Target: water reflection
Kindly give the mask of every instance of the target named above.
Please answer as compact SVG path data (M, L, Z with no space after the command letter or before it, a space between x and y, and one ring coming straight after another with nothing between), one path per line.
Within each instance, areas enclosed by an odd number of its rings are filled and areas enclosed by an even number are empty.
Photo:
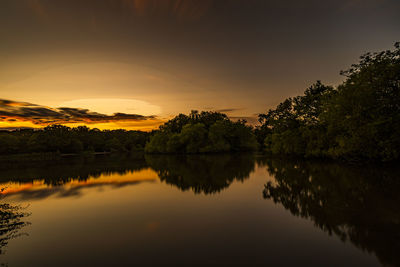
M24 221L25 217L29 216L30 214L24 211L25 208L16 205L12 205L8 203L0 203L0 255L5 254L5 248L10 240L18 237L22 235L26 235L27 234L18 232L24 227L31 223Z
M43 199L52 196L62 197L79 196L83 188L96 187L111 185L118 187L142 183L158 179L168 184L174 185L183 191L191 190L195 193L213 194L225 189L234 181L242 181L248 178L251 172L254 171L255 163L254 155L203 155L179 156L147 155L120 155L92 158L71 158L62 162L37 162L33 165L28 163L23 166L9 166L0 172L0 184L7 188L2 195L17 196L21 200ZM152 176L151 171L156 171Z
M266 159L265 163L270 174L274 177L275 181L266 183L264 191L264 197L282 205L294 215L312 220L316 226L329 234L335 234L343 241L348 240L356 246L364 251L375 254L383 265L400 266L400 258L397 254L400 250L400 183L399 170L391 167L386 168L346 166L336 164L318 163L272 159Z
M263 253L252 254L256 251L274 251L269 260L278 263L281 259L277 252L286 251L288 244L303 244L304 240L291 236L288 232L297 232L302 220L291 221L286 217L277 220L278 210L288 209L295 216L305 218L313 222L317 228L311 227L302 235L315 237L315 233L327 238L320 230L355 245L359 250L376 255L382 264L400 266L400 261L397 253L400 249L400 198L399 194L400 182L398 169L348 166L337 164L282 160L246 154L173 156L135 154L91 157L75 157L56 162L39 162L0 166L0 188L8 187L2 193L0 232L0 253L4 253L4 249L11 239L21 235L21 228L29 224L27 220L29 210L15 204L24 201L32 204L29 209L36 215L31 217L32 227L27 228L31 234L30 239L48 244L55 241L45 239L53 234L60 234L60 242L76 244L69 239L76 231L78 240L86 240L86 246L112 225L116 227L105 237L115 243L113 252L131 248L139 251L137 257L160 251L174 238L177 251L186 250L186 255L208 246L210 254L225 246L226 251L220 254L235 257L242 250L244 263L250 255L261 255L254 262L264 262ZM45 225L47 218L51 218L57 227L69 225L59 233L48 231ZM56 218L48 212L49 207L63 217L64 209L69 208L72 213L77 212L73 218ZM308 248L294 245L293 258L300 258L307 253ZM269 213L265 214L265 203L259 193L263 189L263 197L278 205L268 205ZM96 220L96 227L92 227L93 233L87 232L84 226L89 224ZM171 185L181 191L190 191L194 194L182 194L177 190L171 190L164 184ZM22 237L12 244L26 244ZM93 188L108 188L94 194ZM98 255L94 249L86 252L92 255ZM131 258L121 258L122 263L128 262ZM339 254L338 249L332 245L332 251ZM141 184L119 190L112 189ZM218 199L208 196L219 193ZM327 241L315 240L316 245ZM271 180L262 188L266 178ZM285 245L280 248L278 238ZM142 231L141 225L146 225L146 231ZM251 244L243 250L242 244ZM221 255L220 262L228 260ZM231 185L236 182L247 182L243 184ZM270 177L264 176L267 168ZM214 238L218 233L222 239ZM57 254L56 261L63 254ZM36 228L36 238L32 233Z
M147 167L143 154L115 154L108 156L103 156L73 157L67 158L57 161L39 161L16 163L1 163L0 176L0 183L12 181L20 183L28 182L32 183L38 180L42 180L45 185L62 185L74 181L86 181L90 178L97 178L103 175L111 175L113 174L124 175L130 172L139 171Z
M80 196L83 190L107 185L117 187L139 184L145 182L158 180L174 186L183 191L191 190L196 194L214 194L229 187L233 181L244 181L255 168L255 160L254 155L234 155L198 156L194 155L188 156L145 156L141 153L132 155L120 155L89 157L75 157L67 158L59 162L49 161L39 161L14 164L2 164L0 171L0 187L5 188L1 193L3 197L10 198L17 202L26 201L39 201L51 197L63 198ZM22 219L30 214L21 211L21 207L8 204L1 204L1 226L0 253L7 244L9 240L18 236L17 231L28 224ZM150 224L149 228L154 229L155 224Z
M146 155L146 161L152 169L156 171L160 180L168 184L174 185L183 191L190 190L197 194L201 193L208 194L212 194L217 193L226 188L228 188L233 181L243 181L248 178L250 174L255 169L255 157L251 154L239 154L235 155L202 155L176 156Z
M72 197L81 196L83 188L90 188L108 186L120 187L137 184L144 182L155 181L158 177L147 170L148 166L144 159L143 154L133 154L131 155L120 155L89 157L75 157L67 158L61 161L51 161L27 162L15 164L3 164L0 173L0 184L4 189L2 195L12 196L24 201L29 200L37 200L47 198L51 196L64 197Z

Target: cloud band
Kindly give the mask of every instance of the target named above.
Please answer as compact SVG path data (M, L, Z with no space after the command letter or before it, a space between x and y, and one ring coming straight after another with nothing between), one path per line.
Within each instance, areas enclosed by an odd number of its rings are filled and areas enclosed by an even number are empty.
M115 113L113 115L109 115L93 112L87 109L73 108L66 107L58 108L53 108L37 105L31 103L0 99L0 121L12 122L19 121L28 121L38 125L74 123L84 123L88 124L95 123L124 122L141 121L155 119L155 116L145 116L137 114Z

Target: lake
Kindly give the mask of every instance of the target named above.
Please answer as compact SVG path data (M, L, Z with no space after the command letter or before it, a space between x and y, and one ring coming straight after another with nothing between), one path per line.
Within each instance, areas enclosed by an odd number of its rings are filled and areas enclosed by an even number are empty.
M179 156L133 155L107 155L88 157L72 157L54 161L36 161L21 163L0 163L1 202L0 263L9 266L82 266L161 265L220 265L353 266L400 266L400 170L394 167L356 166L335 163L277 159L250 154Z

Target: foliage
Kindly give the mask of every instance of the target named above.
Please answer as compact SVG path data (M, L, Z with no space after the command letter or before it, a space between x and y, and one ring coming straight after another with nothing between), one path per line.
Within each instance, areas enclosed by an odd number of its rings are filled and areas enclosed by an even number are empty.
M257 149L257 142L251 127L246 125L244 121L232 122L225 114L214 112L201 112L193 111L188 115L180 114L160 127L160 130L154 134L146 145L145 150L148 153L188 153L192 154L197 153L232 152L241 151L252 151Z
M73 128L60 125L51 125L39 130L25 129L10 131L0 131L0 154L12 154L25 153L48 152L73 153L80 153L84 151L99 152L128 151L134 151L143 150L146 142L150 134L145 132L137 131L115 130L107 130L101 131L97 129L90 129L84 126Z
M336 88L324 85L319 81L307 89L303 96L287 99L275 108L270 110L265 114L259 114L260 125L255 131L258 141L263 143L266 151L275 154L286 154L310 157L321 157L342 158L356 160L376 160L387 161L399 159L400 135L400 44L396 43L395 50L363 55L359 63L353 65L349 70L341 72L347 79Z

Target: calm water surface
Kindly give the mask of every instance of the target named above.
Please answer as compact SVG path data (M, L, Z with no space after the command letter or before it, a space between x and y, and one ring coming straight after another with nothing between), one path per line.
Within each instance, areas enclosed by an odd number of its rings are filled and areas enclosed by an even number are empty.
M279 160L255 155L183 156L124 156L120 155L85 158L69 158L54 162L36 162L20 164L1 164L0 179L2 190L1 203L0 262L8 266L62 266L181 265L223 265L356 266L400 266L400 198L398 193L400 188L399 170L391 168L351 167L337 164Z

